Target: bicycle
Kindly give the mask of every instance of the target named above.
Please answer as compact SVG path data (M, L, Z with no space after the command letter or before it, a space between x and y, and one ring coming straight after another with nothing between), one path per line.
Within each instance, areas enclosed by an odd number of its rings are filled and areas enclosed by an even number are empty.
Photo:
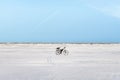
M69 53L69 51L65 49L67 48L65 47L61 49L60 47L57 47L56 50L56 55L62 55L60 54L68 55Z

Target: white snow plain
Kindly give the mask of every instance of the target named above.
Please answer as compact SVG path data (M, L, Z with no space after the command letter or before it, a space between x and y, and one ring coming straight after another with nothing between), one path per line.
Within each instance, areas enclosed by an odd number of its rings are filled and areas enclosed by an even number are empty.
M120 44L0 44L0 80L120 80ZM55 52L56 47L58 47L59 46L66 46L69 51L69 55L68 56L62 55L56 55Z

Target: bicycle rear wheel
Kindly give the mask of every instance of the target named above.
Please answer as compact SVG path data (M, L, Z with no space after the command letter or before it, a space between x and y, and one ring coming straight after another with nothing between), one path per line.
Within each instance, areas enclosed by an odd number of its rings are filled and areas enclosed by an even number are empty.
M60 51L56 51L56 55L60 55Z

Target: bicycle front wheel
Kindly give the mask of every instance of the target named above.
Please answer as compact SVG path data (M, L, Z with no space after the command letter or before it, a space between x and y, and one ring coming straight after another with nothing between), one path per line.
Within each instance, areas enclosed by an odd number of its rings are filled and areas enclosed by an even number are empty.
M68 55L69 53L69 51L68 50L64 50L63 53L64 55Z

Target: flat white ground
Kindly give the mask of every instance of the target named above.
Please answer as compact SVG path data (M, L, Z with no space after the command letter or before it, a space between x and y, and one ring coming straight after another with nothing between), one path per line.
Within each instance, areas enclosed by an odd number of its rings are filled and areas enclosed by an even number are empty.
M93 45L87 44L0 44L0 80L120 80L120 44L91 44ZM70 52L68 56L60 55L55 55L55 48L59 46L66 46L69 51Z

